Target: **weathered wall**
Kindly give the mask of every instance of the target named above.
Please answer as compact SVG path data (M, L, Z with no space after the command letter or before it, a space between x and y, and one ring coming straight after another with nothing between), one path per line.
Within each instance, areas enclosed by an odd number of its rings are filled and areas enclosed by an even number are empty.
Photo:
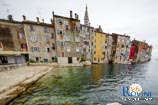
M43 62L47 60L49 61L47 62L52 62L52 57L56 57L56 46L54 30L53 26L41 25L30 23L25 22L24 25L24 29L25 33L28 46L28 51L30 52L30 56L29 54L30 59L35 61L38 60L38 62Z
M93 63L104 63L105 61L105 49L106 51L105 46L106 34L98 32L96 32L96 34L92 37L94 37L93 42L93 47L94 45L93 50L94 48L93 53Z
M18 39L17 36L17 32L18 28L17 30L17 25L11 23L5 22L0 22L0 42L2 43L3 49L0 50L7 51L13 51L21 49L20 48L19 44L17 40Z
M87 60L91 61L92 59L91 60L92 56L91 58L92 54L91 55L92 51L92 38L94 34L95 34L94 29L93 27L87 26L81 24L80 27L80 47L82 55L82 57L83 57Z
M79 48L80 42L80 21L76 19L64 17L54 15L53 19L55 30L56 39L57 49L57 55L59 58L60 56L62 60L62 56L66 64L65 58L63 57L81 57L80 46ZM60 60L57 61L60 63L62 62L59 62ZM64 63L63 61L62 63Z

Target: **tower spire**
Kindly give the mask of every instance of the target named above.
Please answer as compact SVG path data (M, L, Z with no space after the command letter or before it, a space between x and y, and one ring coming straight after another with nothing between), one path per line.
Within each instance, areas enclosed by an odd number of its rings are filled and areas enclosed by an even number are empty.
M88 8L86 4L86 7L84 19L84 25L89 26L90 25L88 13Z

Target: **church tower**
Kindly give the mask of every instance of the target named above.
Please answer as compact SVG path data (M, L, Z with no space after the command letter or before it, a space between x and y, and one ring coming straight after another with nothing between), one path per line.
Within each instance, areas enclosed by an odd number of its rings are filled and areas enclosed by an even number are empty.
M84 25L89 26L90 26L89 18L88 13L88 9L86 4L86 9L84 19Z

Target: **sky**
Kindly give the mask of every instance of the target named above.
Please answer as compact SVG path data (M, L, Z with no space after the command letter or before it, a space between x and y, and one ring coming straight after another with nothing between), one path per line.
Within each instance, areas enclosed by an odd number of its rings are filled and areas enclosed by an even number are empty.
M50 23L50 19L52 18L52 11L53 11L58 15L65 16L69 17L69 11L72 10L73 12L78 14L82 24L83 22L86 4L88 7L89 18L90 20L91 26L98 27L100 24L105 33L113 33L126 34L132 37L130 38L132 39L136 38L135 39L143 41L145 40L145 41L153 46L153 54L158 57L158 24L158 0L0 0L0 18L6 19L6 18L8 14L12 14L14 19L17 20L22 20L22 15L26 15L27 20L32 20L36 21L36 17L40 17L40 20L44 19L46 23Z

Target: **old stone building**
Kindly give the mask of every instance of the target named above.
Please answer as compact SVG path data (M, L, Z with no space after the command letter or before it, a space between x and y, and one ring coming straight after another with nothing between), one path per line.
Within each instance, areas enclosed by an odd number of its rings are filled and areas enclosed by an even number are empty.
M131 43L130 40L130 36L122 35L113 33L112 35L116 35L117 37L116 51L114 61L116 63L128 64L129 60L129 55Z
M106 36L106 44L105 42L106 45L105 46L106 52L108 63L110 63L112 58L112 45L113 39L111 34L106 34L107 38Z
M13 21L12 15L9 15L8 18L8 20L5 20L1 19L0 22L0 64L21 64L25 63L26 59L27 61L28 59L27 44L25 38L25 36L23 28L21 24L22 23L14 20Z
M80 61L81 56L80 41L80 19L79 21L78 16L79 15L75 14L75 18L73 18L73 14L71 10L70 13L70 17L67 17L55 15L53 12L53 19L55 31L56 38L57 50L58 63L79 63Z
M82 56L85 60L92 61L91 57L92 55L92 38L95 33L95 28L90 26L90 23L88 13L88 9L86 5L86 7L84 19L84 24L80 24L80 47L82 55Z
M81 23L80 28L80 47L82 55L83 58L89 61L91 61L91 58L92 54L91 56L92 51L92 47L91 49L92 45L92 38L95 33L95 32L94 28L89 26L83 25Z
M93 63L107 63L108 61L107 52L108 54L107 47L107 41L106 37L107 39L107 34L102 31L101 26L98 27L100 28L95 29L95 35L93 35L93 49L92 47L93 51L92 49L93 53Z
M143 41L133 40L132 42L132 46L131 46L129 58L130 58L131 62L138 63L149 61L151 58L152 46L148 45L147 43Z
M9 63L24 63L29 60L33 62L55 62L67 64L70 63L79 64L81 61L86 60L90 61L93 63L119 63L126 64L131 62L142 62L150 60L151 56L152 47L146 43L141 41L134 40L131 44L130 36L122 35L114 33L110 34L104 32L101 27L97 28L91 27L88 14L88 9L86 5L84 20L84 24L80 24L79 16L75 13L74 18L71 10L70 13L70 17L66 17L53 14L53 18L50 24L44 22L44 20L40 21L41 20L37 17L37 21L33 21L27 20L25 16L23 16L23 22L16 21L12 18L12 14L8 16L8 20L0 19L0 64Z
M56 60L56 46L54 28L53 24L48 24L43 22L45 21L40 22L39 18L37 16L37 21L32 21L26 20L26 18L24 15L23 17L22 26L23 24L25 34L28 47L29 55L29 57L30 61L35 62L33 61L38 62L55 62Z

